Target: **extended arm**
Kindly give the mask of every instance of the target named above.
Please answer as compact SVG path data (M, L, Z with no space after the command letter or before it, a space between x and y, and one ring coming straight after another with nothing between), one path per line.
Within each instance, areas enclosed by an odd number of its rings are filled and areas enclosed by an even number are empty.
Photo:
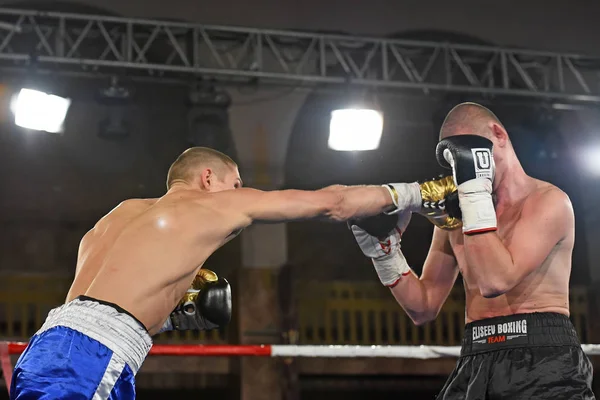
M559 242L573 229L574 221L572 206L566 194L557 189L552 189L542 194L539 198L531 200L523 209L521 217L514 227L512 236L504 244L495 231L480 234L464 236L465 253L467 262L476 279L482 295L488 298L496 297L509 291L517 285L532 272L540 266Z
M249 189L240 189L244 194L236 198L243 203L242 209L246 210L252 221L261 222L274 222L312 218L321 218L336 221L343 221L376 215L382 212L397 213L407 211L418 212L424 215L436 225L446 229L452 229L460 224L459 219L449 216L444 210L458 208L458 200L452 201L452 194L457 193L451 176L430 181L406 183L394 183L381 186L350 186L334 185L315 191L288 190L265 192ZM457 203L454 208L451 203Z
M232 201L236 201L236 208L243 211L253 222L272 222L270 223L316 218L320 218L335 221L345 221L351 218L374 215L392 208L394 204L388 189L381 186L332 186L323 189L314 191L292 190L270 191L262 191L251 189L239 189L230 195Z

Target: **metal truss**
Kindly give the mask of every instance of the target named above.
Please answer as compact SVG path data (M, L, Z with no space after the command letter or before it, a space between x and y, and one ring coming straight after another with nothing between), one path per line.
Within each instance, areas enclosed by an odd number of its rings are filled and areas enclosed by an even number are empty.
M510 95L600 103L600 57L505 48L376 38L363 38L334 35L206 25L61 13L0 9L0 67L28 64L61 66L56 71L100 71L112 73L125 73L130 76L179 77L209 76L235 80L344 85L350 84L393 89L417 89L427 91L466 92L494 95Z

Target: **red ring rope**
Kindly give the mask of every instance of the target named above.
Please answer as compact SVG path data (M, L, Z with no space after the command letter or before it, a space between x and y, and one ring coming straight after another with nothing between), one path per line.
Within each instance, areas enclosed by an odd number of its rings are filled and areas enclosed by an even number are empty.
M271 345L191 345L154 345L150 351L150 355L188 356L271 356Z
M154 344L150 351L150 355L175 356L271 356L271 345L194 345ZM8 342L8 353L12 355L21 354L25 349L28 343L19 342Z

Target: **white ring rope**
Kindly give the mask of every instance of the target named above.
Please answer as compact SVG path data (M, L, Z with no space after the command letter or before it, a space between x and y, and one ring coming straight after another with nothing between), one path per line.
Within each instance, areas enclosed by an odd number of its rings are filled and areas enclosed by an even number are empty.
M460 346L361 346L335 345L327 346L317 345L313 346L309 345L302 345L298 346L290 345L271 345L271 357L326 357L337 358L341 357L348 358L356 357L375 358L401 358L424 359L431 359L449 357L458 357L460 354ZM600 355L600 345L596 344L583 344L582 349L588 355Z

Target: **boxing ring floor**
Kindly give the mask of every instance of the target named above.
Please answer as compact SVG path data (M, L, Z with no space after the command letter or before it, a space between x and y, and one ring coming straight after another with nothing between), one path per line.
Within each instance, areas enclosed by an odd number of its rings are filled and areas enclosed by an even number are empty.
M456 358L460 355L460 346L434 346L420 345L416 346L380 345L274 345L202 345L188 344L184 345L166 344L155 344L150 351L149 356L224 357L275 357L294 358L298 357L343 358L396 358L415 359ZM28 344L24 342L0 342L0 359L4 379L9 389L12 372L11 356L21 354ZM583 351L589 356L600 356L600 344L582 344Z

